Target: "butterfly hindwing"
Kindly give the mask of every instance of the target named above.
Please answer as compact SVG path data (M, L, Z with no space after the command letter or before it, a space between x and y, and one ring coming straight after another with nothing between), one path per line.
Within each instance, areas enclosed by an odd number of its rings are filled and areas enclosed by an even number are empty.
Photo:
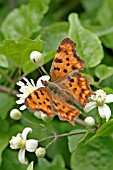
M56 53L53 61L52 66L50 70L51 81L58 82L60 81L69 75L69 73L70 73L74 70L82 70L84 68L84 64L83 59L82 61L76 53L76 52L75 48L76 44L68 38L67 38L63 40L59 46Z
M55 95L53 99L52 104L53 109L57 115L58 115L61 120L65 120L70 122L70 123L74 125L74 119L78 117L81 112L76 108L74 106L70 105L64 101L62 100L61 99L58 95Z
M88 79L80 73L79 72L75 72L71 74L66 78L66 79L61 82L62 86L62 88L67 89L68 93L72 95L73 99L73 103L74 103L82 107L84 107L87 101L89 96L92 94L94 94L89 85Z
M52 107L52 99L51 95L48 91L47 88L42 87L38 89L33 92L26 98L25 103L25 104L30 111L31 112L35 113L33 112L37 111L41 111L46 114L50 117L54 116L54 114L51 105Z

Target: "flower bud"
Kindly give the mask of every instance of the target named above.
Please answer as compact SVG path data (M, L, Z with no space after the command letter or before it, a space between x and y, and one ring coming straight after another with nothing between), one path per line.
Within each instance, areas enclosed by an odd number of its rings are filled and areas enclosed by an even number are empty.
M94 118L90 116L88 117L86 117L85 120L84 120L87 126L94 126L95 122Z
M40 119L41 119L41 115L44 113L41 111L36 111L35 113L34 111L34 116L35 116Z
M41 116L41 119L45 122L50 122L53 118L54 117L49 117L49 116L43 113Z
M38 141L33 139L30 139L26 141L26 150L30 152L35 152L37 148L38 144Z
M36 156L40 158L45 156L46 152L45 148L39 147L36 151L36 153L35 151Z
M30 55L30 57L31 61L39 67L43 65L44 63L44 59L41 53L37 51L32 51Z
M12 111L11 109L10 116L11 118L15 120L17 120L21 119L22 115L20 111L17 109L13 109Z

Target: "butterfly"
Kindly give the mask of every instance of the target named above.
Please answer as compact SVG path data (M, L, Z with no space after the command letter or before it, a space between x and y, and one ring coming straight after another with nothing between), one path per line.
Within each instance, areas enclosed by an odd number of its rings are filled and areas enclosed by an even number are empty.
M52 117L56 114L58 115L61 120L65 120L69 122L73 125L74 125L74 119L78 117L81 112L75 107L74 108L73 104L79 105L77 106L83 107L86 105L88 98L93 92L91 89L87 78L81 74L78 70L82 70L84 67L84 61L77 55L75 47L76 45L71 39L67 38L65 38L60 44L57 50L54 58L52 64L50 71L50 81L46 82L46 81L41 82L45 85L45 87L41 87L33 92L26 98L25 103L28 109L32 112L41 111L46 114L50 117Z

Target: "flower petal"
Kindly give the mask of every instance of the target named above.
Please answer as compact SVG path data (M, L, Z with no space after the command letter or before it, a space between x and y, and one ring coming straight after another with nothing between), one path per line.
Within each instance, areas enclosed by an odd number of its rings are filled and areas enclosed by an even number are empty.
M25 141L29 132L30 134L32 131L32 129L28 127L27 127L23 130L22 135L22 137Z
M30 139L26 141L26 150L30 152L35 152L37 148L38 144L38 141L33 139Z
M96 107L96 102L90 102L86 104L84 108L84 111L87 112L88 112Z
M18 86L24 86L25 84L21 81L20 81L16 83Z
M18 159L21 164L27 164L28 163L25 159L25 149L20 149L18 155Z
M113 94L108 94L110 95L106 95L106 98L105 103L108 103L113 102Z
M42 79L43 81L47 81L48 82L50 78L50 76L46 75L42 76L38 79L38 80L36 84L37 88L44 87L45 87L42 83Z
M21 100L17 100L16 103L18 104L22 104L26 101L23 99L19 99Z
M25 110L27 107L24 105L23 104L20 108L20 110Z
M99 106L98 108L99 114L101 118L106 118L106 123L108 121L111 115L111 111L109 107L109 105L108 107L105 103L103 106Z

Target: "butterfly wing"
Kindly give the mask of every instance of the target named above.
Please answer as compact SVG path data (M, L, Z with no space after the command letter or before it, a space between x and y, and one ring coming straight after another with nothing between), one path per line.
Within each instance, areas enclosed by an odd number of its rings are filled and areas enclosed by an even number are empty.
M71 73L74 70L82 70L84 68L83 63L84 65L83 59L82 61L76 53L76 52L75 48L76 44L68 38L67 38L63 40L59 46L56 53L53 61L52 66L50 70L51 81L58 82L68 76L70 72Z
M61 120L65 120L70 122L73 126L74 124L74 119L78 117L81 112L76 108L74 106L70 105L63 100L61 100L61 98L57 95L56 94L53 98L52 105L53 109L57 115L58 115Z
M60 85L63 88L61 89L66 89L68 94L72 96L73 102L74 103L82 107L84 107L86 105L88 98L91 94L95 94L94 93L91 89L89 85L88 79L80 73L78 72L73 72L73 73L69 75L66 79L62 81Z
M33 92L26 98L25 103L26 106L30 111L31 112L35 113L33 112L37 111L41 111L46 114L50 117L53 117L54 115L54 113L51 106L52 106L52 97L47 88L44 88L42 87L38 89Z

